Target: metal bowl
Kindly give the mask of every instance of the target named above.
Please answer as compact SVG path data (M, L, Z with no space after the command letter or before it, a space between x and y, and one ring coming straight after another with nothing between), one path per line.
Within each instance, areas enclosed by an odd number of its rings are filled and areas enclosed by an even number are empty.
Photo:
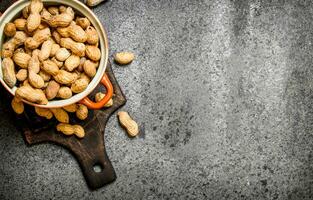
M97 17L89 8L79 1L77 0L66 1L62 0L42 0L45 6L54 5L64 5L72 7L74 9L75 13L88 18L97 31L99 35L99 47L101 50L101 57L98 68L96 74L86 89L82 92L78 94L73 95L71 98L63 100L53 100L48 102L48 104L44 105L37 104L23 100L26 103L35 106L45 108L52 108L63 107L78 102L84 104L91 109L99 109L103 107L109 100L112 96L113 92L113 88L108 77L105 73L106 68L108 60L108 40L107 35L104 28L101 23ZM5 23L11 22L20 15L23 9L30 4L30 0L20 0L11 5L3 14L0 19L0 30L4 30ZM87 97L96 87L100 82L105 86L107 90L107 94L101 101L97 103L93 102ZM2 70L0 70L0 81L7 91L14 95L17 88L16 86L11 88L4 82L3 77ZM0 46L1 50L5 38L4 34L0 34Z

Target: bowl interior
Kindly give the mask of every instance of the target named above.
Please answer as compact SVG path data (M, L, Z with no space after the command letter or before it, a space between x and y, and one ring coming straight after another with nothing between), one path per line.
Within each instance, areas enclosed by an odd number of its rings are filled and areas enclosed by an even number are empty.
M93 13L89 8L82 3L76 0L67 1L61 0L43 0L44 6L55 5L62 5L71 6L74 10L76 14L87 17L90 21L97 31L99 36L99 47L101 50L101 58L97 72L95 76L90 83L86 89L86 90L78 94L73 95L71 98L63 100L53 100L48 102L48 104L44 105L35 104L30 102L23 101L31 105L46 108L50 108L61 107L75 103L79 101L90 94L95 88L99 83L102 77L105 72L106 67L108 58L108 43L106 33L101 23L97 17ZM22 0L18 1L12 5L4 12L0 19L0 30L4 30L5 24L12 21L20 15L23 8L29 5L29 0ZM2 70L0 70L0 81L7 90L13 95L14 95L17 88L16 86L13 88L8 87L3 80ZM0 48L2 49L3 44L6 39L4 34L0 34ZM1 59L0 66L2 61L2 57Z

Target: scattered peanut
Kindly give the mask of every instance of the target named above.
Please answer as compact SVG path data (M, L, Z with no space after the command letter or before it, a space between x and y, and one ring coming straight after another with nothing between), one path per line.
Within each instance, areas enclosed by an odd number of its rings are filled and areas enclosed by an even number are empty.
M72 125L64 123L59 123L61 124L58 124L56 128L57 130L58 131L63 133L64 134L69 136L74 134L75 135L79 138L83 138L85 136L85 132L82 126L78 125Z
M24 111L24 105L22 101L16 97L14 97L11 102L11 106L15 113L20 114L22 114Z
M35 110L36 114L42 117L45 117L47 119L51 119L53 117L53 113L48 109L37 107L35 107Z
M91 7L95 6L99 4L104 1L106 0L86 0L86 4Z
M69 136L74 134L75 130L73 126L69 124L63 123L59 123L61 124L58 124L56 128L57 128L57 131L62 132L64 134Z
M52 108L50 109L54 116L59 122L64 123L69 123L69 116L67 112L61 108Z
M134 137L138 135L139 131L138 124L131 118L127 112L121 111L119 113L118 111L118 116L120 124L124 127L129 135L129 136Z
M101 92L98 92L95 96L95 101L98 102L99 102L104 98L105 94ZM106 107L111 107L113 104L113 99L112 98L103 106Z
M76 113L77 118L81 120L85 120L88 116L88 109L85 105L81 104L78 104L78 107Z
M118 64L125 65L131 63L134 59L134 54L129 52L119 52L121 53L117 53L114 55L114 59Z
M73 113L77 111L77 105L75 104L71 104L67 106L65 106L62 108L68 112Z
M82 126L78 125L75 125L73 126L75 131L74 134L79 138L83 138L85 136L85 132Z

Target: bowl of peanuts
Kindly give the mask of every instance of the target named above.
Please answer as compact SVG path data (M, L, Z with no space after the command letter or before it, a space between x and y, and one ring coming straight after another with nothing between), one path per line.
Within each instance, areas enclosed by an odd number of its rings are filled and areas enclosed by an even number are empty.
M5 88L13 95L26 103L37 107L46 108L58 108L77 103L85 104L89 109L101 109L111 98L113 94L113 87L108 77L105 72L108 60L108 40L107 35L101 23L94 13L86 6L78 0L65 1L63 0L20 0L11 5L3 14L0 19L0 30L4 30L0 37L1 61L0 81ZM96 88L99 83L103 84L106 89L106 94L102 100L98 102L94 102L87 97Z

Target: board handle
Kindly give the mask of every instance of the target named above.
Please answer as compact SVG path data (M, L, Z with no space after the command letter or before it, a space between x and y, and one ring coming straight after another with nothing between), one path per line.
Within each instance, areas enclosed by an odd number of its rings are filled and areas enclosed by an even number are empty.
M84 127L86 131L86 136L81 140L77 140L78 148L72 148L72 150L76 156L80 165L81 165L82 171L84 175L88 185L92 189L97 189L109 183L113 182L116 178L116 174L114 169L108 157L105 149L104 138L104 130L97 116L93 116L95 117L87 123Z
M104 138L104 130L97 117L93 115L93 119L90 119L84 126L83 124L86 134L84 138L80 139L73 135L71 136L66 136L61 133L55 133L54 129L50 129L48 132L42 131L37 133L33 133L29 130L25 130L24 133L25 138L28 144L37 144L45 142L52 142L59 145L63 146L70 150L76 158L82 170L83 174L90 189L94 190L104 186L105 185L112 182L116 179L116 174L114 169L108 157L105 149ZM102 121L102 123L106 123L106 121Z
M107 184L112 182L116 179L116 175L112 165L108 157L104 151L100 152L99 151L96 155L92 155L84 157L82 157L78 160L82 159L85 161L81 162L80 163L81 167L86 180L88 185L91 189L97 189L102 187Z

